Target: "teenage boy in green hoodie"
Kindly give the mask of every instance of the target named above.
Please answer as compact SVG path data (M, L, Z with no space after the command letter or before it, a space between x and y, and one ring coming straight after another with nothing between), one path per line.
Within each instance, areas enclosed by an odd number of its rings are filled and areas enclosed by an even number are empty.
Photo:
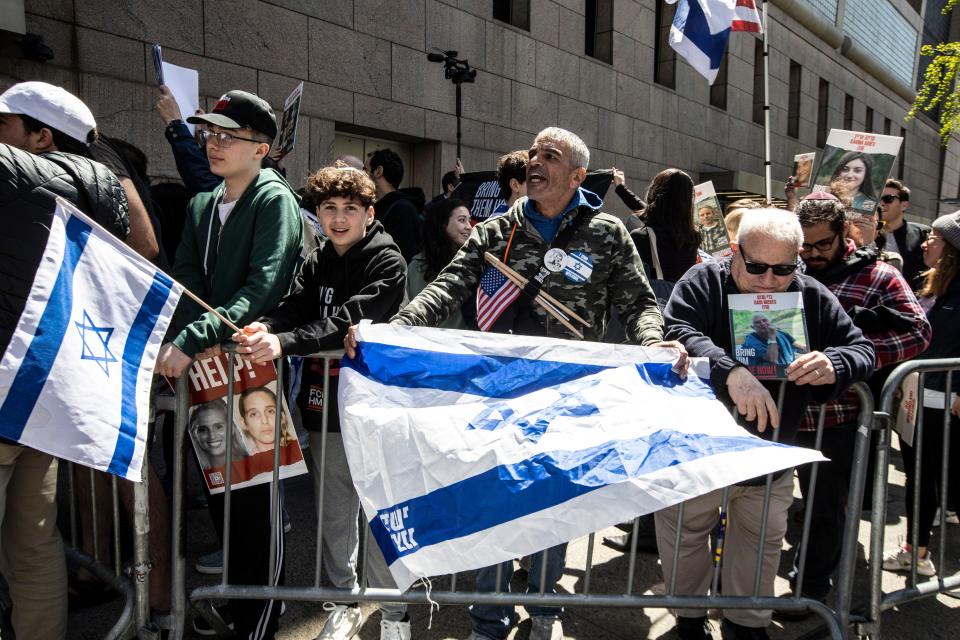
M384 322L397 312L405 300L406 265L397 245L374 217L374 184L364 173L346 165L321 169L307 181L307 196L317 204L317 212L327 240L308 256L297 277L294 290L261 320L244 327L244 332L234 336L239 354L258 363L290 355L306 355L340 348L349 327L363 319ZM323 361L306 361L298 403L305 427L310 431L310 451L315 488L319 496L321 459L325 461L323 528L323 565L333 587L357 588L358 524L359 499L353 486L342 440L336 399L339 363L331 367L328 426L324 452L322 433L323 399ZM356 635L362 623L362 613L356 604L334 606L317 640L348 640ZM405 604L381 603L381 640L409 640L411 632ZM380 552L375 548L368 551L366 565L371 587L396 587Z
M245 91L230 91L221 97L211 113L188 118L188 122L207 124L204 136L211 171L224 179L212 192L198 194L191 201L182 239L172 270L173 277L239 327L248 324L276 305L292 283L302 243L299 199L279 173L260 167L277 132L276 118L267 101ZM230 582L249 585L268 584L270 536L269 483L232 492ZM233 332L214 315L184 297L173 319L170 341L161 347L155 372L176 378L189 367L193 359L212 355ZM274 601L232 601L229 608L237 636L246 639L273 638L278 625L281 603ZM223 539L223 494L207 497L216 529ZM283 582L283 550L282 527L278 526L277 565L276 581ZM194 620L194 629L203 636L212 631L203 620Z

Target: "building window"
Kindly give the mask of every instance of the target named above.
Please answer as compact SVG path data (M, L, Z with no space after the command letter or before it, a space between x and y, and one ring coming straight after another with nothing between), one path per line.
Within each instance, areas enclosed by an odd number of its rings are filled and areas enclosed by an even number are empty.
M817 139L816 143L817 147L822 147L825 145L829 128L828 122L829 118L829 95L830 85L828 81L824 79L820 79L819 84L817 122Z
M764 124L764 68L763 45L761 40L755 40L754 65L753 90L753 121L758 124Z
M867 107L865 117L865 132L870 133L874 131L873 123L874 117L874 113L873 108Z
M654 55L654 79L656 83L671 88L675 88L676 55L669 43L669 36L676 9L676 4L656 3L655 24L657 39Z
M493 19L504 22L528 31L530 30L530 4L529 0L493 0Z
M794 138L799 138L800 110L802 75L802 67L798 62L790 60L789 83L788 116L787 131L787 135Z
M897 178L904 181L905 173L906 142L907 144L906 136L906 132L905 128L901 126L900 129L900 135L903 139L900 148L898 163L898 173Z
M729 56L724 56L714 82L710 89L710 104L720 109L726 110L727 106L727 69Z
M892 123L890 118L884 118L884 129L883 131L884 135L890 135L891 133L892 127Z
M854 111L854 98L849 94L845 95L843 128L848 131L853 129Z
M585 53L589 56L611 64L613 59L612 53L613 43L613 0L587 0L585 4Z

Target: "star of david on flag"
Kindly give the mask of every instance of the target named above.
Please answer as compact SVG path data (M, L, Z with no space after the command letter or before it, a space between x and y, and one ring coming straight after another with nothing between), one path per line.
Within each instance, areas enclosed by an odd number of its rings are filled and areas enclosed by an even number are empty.
M497 269L491 266L487 266L482 273L476 295L477 319L478 328L482 331L489 331L499 317L521 293L520 289Z
M157 353L183 288L66 201L59 200L50 224L50 232L25 307L0 363L0 436L52 455L139 482L145 449L151 384Z

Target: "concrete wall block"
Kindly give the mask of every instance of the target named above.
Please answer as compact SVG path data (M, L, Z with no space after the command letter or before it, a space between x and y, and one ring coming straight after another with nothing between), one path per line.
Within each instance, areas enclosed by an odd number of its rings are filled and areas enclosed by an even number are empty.
M334 121L318 118L308 118L310 133L309 158L309 166L315 169L330 165L334 160L334 143L336 130Z
M595 169L608 169L614 165L616 160L615 154L609 151L601 149L591 149L590 166ZM612 194L615 199L619 199L613 192L613 188L608 190L608 194Z
M358 125L417 137L424 137L424 109L360 94L354 94L354 123Z
M456 116L435 111L425 110L425 136L433 140L456 143ZM461 122L462 145L471 146L481 148L485 147L485 124L478 120L463 118Z
M704 137L712 143L722 146L729 144L729 135L730 123L732 119L728 113L715 108L705 108L706 118Z
M636 45L636 64L629 74L638 79L646 83L650 84L654 82L654 61L655 57L653 48L638 42Z
M577 98L577 79L580 72L580 57L552 46L539 42L537 46L536 63L536 86L542 89L566 95L573 98Z
M471 85L464 85L462 90L463 114L475 119L496 124L510 121L510 101L511 81L507 78L487 73L478 75L476 83Z
M199 75L199 87L200 95L215 98L231 90L238 89L254 92L258 90L257 72L255 69L165 48L163 54L165 60L177 65L197 70ZM152 84L153 66L151 47L145 45L143 54L149 79Z
M624 172L625 178L625 185L642 199L649 183L652 177L648 162L630 155L621 155L617 154L614 160L614 166ZM611 196L618 201L620 199L614 193L613 187L608 192L607 197L604 201L609 201ZM600 166L591 161L591 168L599 170L609 168Z
M31 14L66 21L72 21L74 14L74 5L73 0L25 0L24 7L27 14Z
M559 97L557 126L572 131L582 138L585 144L592 150L599 145L598 130L598 111L597 107L560 95Z
M536 85L537 54L537 41L521 34L518 34L517 39L516 76L516 80L529 85Z
M678 116L679 120L680 130L689 135L695 136L702 139L706 137L706 121L708 108L703 105L684 98L679 98L679 111Z
M527 63L518 59L517 44L518 34L514 31L494 22L486 24L485 35L485 58L481 67L489 73L494 73L512 79L516 79L519 65Z
M482 66L485 62L486 37L485 32L487 21L469 13L432 0L428 0L426 8L426 23L425 44L428 51L435 47L444 50L457 50L459 58L468 60L472 66Z
M617 72L610 66L595 62L582 57L580 68L580 100L611 110L616 109L617 97Z
M652 35L655 28L655 15L650 15L651 20L648 25L643 19L645 11L643 4L630 0L618 0L613 2L614 10L613 26L616 31L627 36L636 41L646 41L650 38L649 44L653 44ZM650 31L650 37L645 33Z
M311 19L309 23L309 48L310 52L309 73L310 80L369 95L386 98L391 96L391 46L389 42L321 21Z
M354 0L261 0L261 1L316 18L348 27L352 27L354 22Z
M500 155L517 150L524 150L529 149L534 139L534 135L528 132L520 131L514 129L488 124L484 124L484 142L483 147L495 152Z
M196 53L202 53L204 45L203 23L200 18L204 15L203 0L171 0L167 2L116 2L109 0L75 0L75 14L77 24L128 37ZM209 1L206 9L209 15Z
M650 108L650 85L624 74L617 74L617 92L616 111L637 118L648 117Z
M558 41L559 48L579 56L585 55L585 18L582 11L578 13L566 8L558 7Z
M678 97L676 93L668 89L663 88L657 85L651 85L650 108L648 118L652 123L671 129L678 128Z
M377 37L399 43L409 47L423 50L425 43L425 5L423 0L354 0L355 29Z
M530 0L530 33L533 38L556 47L559 45L559 6L550 0Z
M116 77L128 80L144 82L145 78L150 85L155 83L155 74L151 63L148 76L145 72L145 46L142 41L125 38L98 31L77 27L76 32L77 41L78 65L81 71Z
M448 113L455 113L455 89L451 82L445 79L443 65L429 62L423 52L394 44L392 48L392 71L390 75L392 82L392 91L391 96L394 101L410 104ZM474 88L470 85L465 85L465 91L469 92Z
M598 147L611 152L622 155L630 155L633 150L633 119L625 115L603 109L599 109Z
M580 15L584 15L584 7L585 3L581 0L556 0L556 4Z
M267 69L292 77L308 79L308 24L310 19L303 15L289 10L251 0L205 0L204 9L205 52L209 56L254 67Z
M304 89L301 101L300 114L301 122L305 116L313 116L337 121L348 122L353 121L353 97L351 92L310 82L304 82ZM257 94L269 102L275 109L279 124L285 99L298 86L300 80L264 71L258 71Z
M535 133L546 127L555 125L558 120L558 95L521 83L513 82L511 91L512 107L512 117L511 121L513 129Z
M68 68L74 67L76 63L75 54L75 41L74 28L70 23L30 14L26 14L26 32L40 35L46 44L54 50L54 57L51 61L44 64ZM7 47L4 52L3 58L11 57L9 53L14 47ZM21 54L20 50L16 50L17 55Z
M632 156L643 159L651 163L660 163L662 158L665 140L664 129L656 124L640 120L634 120L634 148ZM650 170L651 176L654 170L651 166Z

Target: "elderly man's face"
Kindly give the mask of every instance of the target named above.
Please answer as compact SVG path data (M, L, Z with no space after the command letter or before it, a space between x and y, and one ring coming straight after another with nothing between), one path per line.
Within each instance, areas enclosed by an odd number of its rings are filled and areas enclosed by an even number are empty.
M531 200L551 203L570 198L582 180L577 167L572 166L572 154L565 143L544 138L536 140L529 152L526 183L527 195Z
M754 233L747 237L740 238L738 253L732 259L731 273L741 293L773 293L785 291L794 277L799 251L793 243L759 233ZM777 276L774 267L786 273ZM761 273L750 273L750 271L759 271L763 267Z

